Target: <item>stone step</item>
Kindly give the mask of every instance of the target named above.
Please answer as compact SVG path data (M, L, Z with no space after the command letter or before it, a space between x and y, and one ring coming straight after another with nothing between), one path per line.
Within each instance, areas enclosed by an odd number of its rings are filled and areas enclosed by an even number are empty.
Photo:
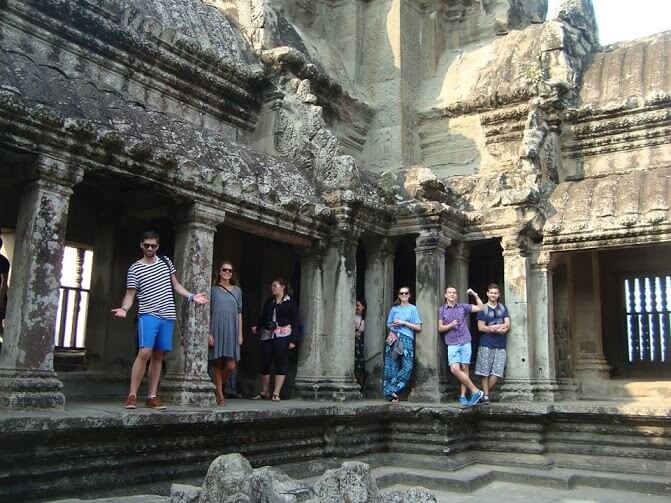
M418 485L434 490L470 493L495 481L547 487L569 490L578 487L612 489L644 494L671 495L671 477L618 473L608 473L584 470L573 470L557 468L541 469L474 464L459 470L447 471L424 469L414 469L396 466L382 466L374 468L372 473L381 489L397 485Z

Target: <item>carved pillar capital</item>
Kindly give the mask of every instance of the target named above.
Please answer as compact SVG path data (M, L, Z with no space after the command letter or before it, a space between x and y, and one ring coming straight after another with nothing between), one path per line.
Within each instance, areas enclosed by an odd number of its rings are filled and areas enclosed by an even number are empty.
M437 230L422 230L416 238L415 254L438 253L444 254L447 248L452 242L451 238L447 237L443 233L436 229Z
M519 234L512 234L501 237L501 245L504 257L507 256L514 256L527 257L529 253L529 243L526 237Z
M52 190L62 190L68 197L71 193L71 190L73 186L82 181L84 174L83 168L69 163L63 160L47 155L41 155L38 159L35 168L35 172L37 176L35 182L39 182L43 186L52 188Z
M174 208L171 213L171 218L175 224L179 226L184 225L188 225L192 227L197 227L203 230L214 232L217 226L223 223L225 218L225 211L211 206L199 201L180 205Z
M388 257L394 257L395 255L397 244L397 239L384 236L365 235L362 239L365 247L371 259L376 260Z

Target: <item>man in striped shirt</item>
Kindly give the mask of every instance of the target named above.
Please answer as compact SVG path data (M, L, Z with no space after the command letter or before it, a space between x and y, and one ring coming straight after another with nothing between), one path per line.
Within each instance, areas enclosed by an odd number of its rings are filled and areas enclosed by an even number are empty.
M161 403L157 395L157 391L165 353L172 351L172 336L176 315L174 299L172 290L186 298L188 302L207 304L208 300L205 293L191 294L180 284L175 275L176 271L171 261L166 257L158 256L159 234L153 231L147 231L142 236L140 246L144 256L130 266L127 277L127 289L120 308L112 309L115 317L125 318L137 295L139 305L137 326L139 346L139 351L132 368L130 389L125 408L134 410L137 405L137 393L149 361L149 382L148 397L146 403L148 407L161 410L166 408Z

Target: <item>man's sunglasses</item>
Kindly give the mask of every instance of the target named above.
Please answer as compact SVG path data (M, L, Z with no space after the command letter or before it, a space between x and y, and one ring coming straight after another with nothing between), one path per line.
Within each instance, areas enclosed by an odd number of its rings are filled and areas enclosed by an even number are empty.
M145 249L154 249L158 248L158 244L144 243L142 243L142 247Z

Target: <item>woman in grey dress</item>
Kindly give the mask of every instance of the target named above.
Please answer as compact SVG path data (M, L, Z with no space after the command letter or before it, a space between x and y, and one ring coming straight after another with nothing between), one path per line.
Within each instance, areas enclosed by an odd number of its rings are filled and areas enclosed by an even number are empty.
M217 272L217 279L212 287L210 299L211 313L211 333L209 341L209 359L213 365L214 371L213 376L217 405L225 405L225 401L223 388L230 375L235 369L240 357L240 347L243 341L242 330L242 294L235 277L233 264L229 261L223 261Z

